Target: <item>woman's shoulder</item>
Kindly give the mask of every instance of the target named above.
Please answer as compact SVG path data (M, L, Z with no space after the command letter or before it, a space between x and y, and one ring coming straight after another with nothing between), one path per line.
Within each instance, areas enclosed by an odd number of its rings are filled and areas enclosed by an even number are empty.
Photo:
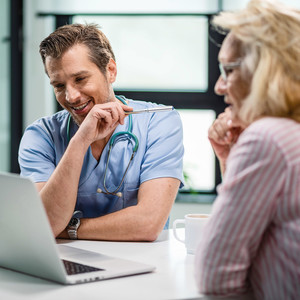
M295 141L300 144L300 123L288 118L270 117L264 117L254 122L249 126L245 129L241 136L241 141L249 140L265 143L269 142L282 148L291 141Z
M252 133L257 133L260 135L264 134L266 135L270 135L274 134L277 135L281 133L289 133L285 130L296 128L294 129L300 129L300 123L297 122L291 119L286 118L272 117L264 117L254 122L250 125L249 125L245 131L245 132Z

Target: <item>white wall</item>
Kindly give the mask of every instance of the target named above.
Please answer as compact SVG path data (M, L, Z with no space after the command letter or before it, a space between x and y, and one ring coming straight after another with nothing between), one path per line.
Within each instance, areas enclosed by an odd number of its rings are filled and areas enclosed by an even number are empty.
M223 10L232 10L241 9L245 8L249 0L223 0ZM300 1L296 0L279 0L280 2L295 8L300 8Z
M209 13L217 11L218 7L218 0L153 0L149 1L133 0L84 0L86 1L78 0L53 0L49 1L45 0L46 1L39 1L37 9L44 12L64 12L85 13L93 13L96 11L104 13L177 13Z
M43 67L42 61L39 54L39 43L55 29L53 17L44 17L42 18L37 16L37 6L46 1L32 0L27 0L24 4L25 16L24 20L25 26L24 35L24 47L25 51L24 58L24 122L26 126L38 118L45 115L49 115L54 112L55 106L52 89L50 87L48 78L45 74Z

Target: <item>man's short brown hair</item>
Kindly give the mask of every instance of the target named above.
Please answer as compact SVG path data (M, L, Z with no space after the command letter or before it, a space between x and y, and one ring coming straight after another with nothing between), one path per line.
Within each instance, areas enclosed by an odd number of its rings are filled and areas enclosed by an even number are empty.
M108 63L111 58L115 61L115 57L111 46L109 41L103 33L96 24L73 24L69 25L65 25L60 27L52 33L40 43L39 51L42 58L43 62L46 72L47 72L45 65L46 57L59 58L69 49L77 44L82 44L86 46L89 50L90 60L97 65L100 70L103 74L106 74L106 68Z

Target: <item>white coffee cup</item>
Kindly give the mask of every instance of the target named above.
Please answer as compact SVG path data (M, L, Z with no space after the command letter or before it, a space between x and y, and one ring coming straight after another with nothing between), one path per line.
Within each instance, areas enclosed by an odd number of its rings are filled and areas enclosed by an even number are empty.
M199 242L200 242L203 231L203 228L207 221L210 216L209 214L189 214L185 215L184 219L178 219L173 222L173 232L176 239L181 242L185 244L187 251L188 254L195 254L195 252ZM178 236L177 228L177 224L184 224L185 226L185 235L184 239Z

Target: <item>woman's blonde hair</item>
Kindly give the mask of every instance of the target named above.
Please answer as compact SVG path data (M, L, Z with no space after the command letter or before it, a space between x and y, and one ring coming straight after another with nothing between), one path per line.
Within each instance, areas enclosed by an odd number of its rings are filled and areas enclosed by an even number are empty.
M245 98L239 114L239 119L247 125L259 118L265 116L287 117L300 122L300 11L288 7L274 0L251 0L246 9L236 12L223 12L213 19L213 25L226 32L230 31L242 43L242 63L241 68L242 76L248 76L251 83L249 95Z

